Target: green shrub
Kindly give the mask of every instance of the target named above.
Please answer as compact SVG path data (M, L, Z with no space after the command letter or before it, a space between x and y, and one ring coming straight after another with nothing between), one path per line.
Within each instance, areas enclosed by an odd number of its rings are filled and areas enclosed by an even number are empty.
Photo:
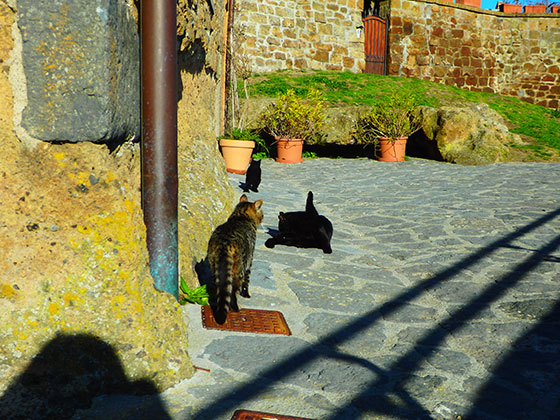
M259 121L264 130L276 138L291 139L303 139L310 144L322 142L324 136L321 131L325 122L325 100L321 92L314 90L310 90L305 97L298 97L293 89L289 89L286 94L280 96L276 102L268 106L261 115Z
M358 143L374 143L380 138L387 138L393 141L403 137L408 137L420 129L421 125L421 118L417 103L413 96L406 94L392 93L388 100L373 106L361 115L357 120L355 128L354 137Z

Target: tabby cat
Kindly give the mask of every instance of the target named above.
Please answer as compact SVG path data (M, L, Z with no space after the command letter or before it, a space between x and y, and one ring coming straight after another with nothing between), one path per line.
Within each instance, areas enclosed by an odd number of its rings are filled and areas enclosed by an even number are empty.
M333 234L333 228L332 224L325 216L319 215L313 203L313 193L309 191L306 203L306 207L305 211L291 212L280 212L278 218L278 233L264 243L266 247L271 248L278 244L306 248L317 248L322 249L324 253L332 253L330 242Z
M207 257L212 275L213 284L210 303L213 311L214 317L219 324L224 324L228 311L238 312L237 293L246 298L250 297L248 288L250 273L255 245L257 229L263 218L262 205L262 199L255 202L249 202L247 196L243 194L233 212L226 222L215 229L209 240Z

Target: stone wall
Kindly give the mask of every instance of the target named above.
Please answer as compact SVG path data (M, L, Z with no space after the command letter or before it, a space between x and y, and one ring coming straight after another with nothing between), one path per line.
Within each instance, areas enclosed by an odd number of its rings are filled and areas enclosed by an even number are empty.
M356 29L362 25L361 16L363 2L359 0L333 0L326 2L315 0L266 0L260 1L238 0L234 25L246 36L240 47L241 52L252 58L251 64L253 71L264 72L282 69L311 69L345 71L361 72L365 66L363 40L358 35Z
M456 4L443 0L383 0L379 11L382 16L390 15L389 32L388 74L425 79L473 90L479 90L519 97L525 101L553 108L560 107L560 14L510 14ZM332 0L325 2L310 0L264 0L259 2L238 0L235 22L236 28L245 35L238 50L250 58L253 71L264 72L285 69L315 69L359 72L364 70L364 34L356 31L361 25L362 0Z
M516 96L525 101L553 108L560 108L560 15L546 14L509 14L454 4L438 0L391 0L389 46L389 74L425 79L463 88L497 93L510 96Z
M18 16L18 25L22 38L22 68L25 75L27 103L23 111L21 125L32 137L45 141L95 141L99 142L138 137L140 133L139 88L139 39L132 0L101 0L94 2L87 0L50 0L48 8L35 0L17 0Z
M25 9L20 5L43 6L52 21L67 19L60 2L34 2L0 0L0 144L3 153L0 162L0 346L0 418L47 418L70 419L77 409L87 408L94 396L111 393L157 392L165 389L192 375L184 313L172 295L155 290L149 267L140 191L140 148L138 142L111 144L117 148L111 151L106 145L86 141L78 130L63 143L39 141L17 127L27 103L27 85L21 33L23 25L34 25L31 21L19 20ZM191 286L198 284L194 267L204 256L208 239L213 228L224 221L232 208L233 196L216 140L220 125L221 79L225 2L178 0L178 19L180 87L178 106L179 210L180 273ZM131 0L101 0L90 19L98 20L106 3L130 8L136 34L136 3ZM60 85L50 91L53 101L68 86L75 86L58 72ZM139 112L138 99L120 98L135 112ZM97 124L110 130L110 120L98 120ZM46 46L59 41L45 34ZM70 102L66 111L70 115L78 110ZM116 16L106 15L108 22L118 17L120 12L112 8Z

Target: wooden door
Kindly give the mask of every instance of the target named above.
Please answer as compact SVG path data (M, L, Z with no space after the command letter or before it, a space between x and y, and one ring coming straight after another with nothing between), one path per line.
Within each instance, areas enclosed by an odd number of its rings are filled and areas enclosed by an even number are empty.
M386 61L387 39L387 20L377 16L370 16L363 19L365 42L365 58L366 64L365 69L365 73L370 73L384 75L386 74Z

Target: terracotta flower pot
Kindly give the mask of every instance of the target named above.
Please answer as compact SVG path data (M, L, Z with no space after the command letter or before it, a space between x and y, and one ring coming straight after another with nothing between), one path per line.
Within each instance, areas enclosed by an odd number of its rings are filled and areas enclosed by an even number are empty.
M388 162L397 162L404 161L405 152L406 148L407 137L402 137L394 141L387 138L379 138L380 152L380 156L378 160Z
M507 13L521 13L522 11L522 7L524 7L520 4L512 4L504 3L502 6L502 12Z
M276 139L277 143L277 154L276 161L282 163L300 163L304 161L302 157L304 139Z
M239 174L245 174L251 160L252 152L255 146L255 141L225 139L219 139L220 148L226 164L226 170L229 172Z
M560 13L560 5L558 6L552 6L551 9L551 13Z

